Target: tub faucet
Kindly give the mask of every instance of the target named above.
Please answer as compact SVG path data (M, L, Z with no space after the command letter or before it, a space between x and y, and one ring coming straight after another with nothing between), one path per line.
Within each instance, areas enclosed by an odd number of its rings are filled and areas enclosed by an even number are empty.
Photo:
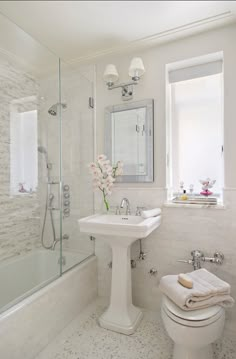
M120 208L124 208L124 204L126 204L126 215L130 215L131 213L130 207L130 203L128 199L127 198L123 198L121 201Z
M52 245L51 249L54 250L55 250L55 248L58 242L60 242L60 238L59 238L55 240ZM68 234L64 234L62 238L62 240L68 240L69 239L69 235Z

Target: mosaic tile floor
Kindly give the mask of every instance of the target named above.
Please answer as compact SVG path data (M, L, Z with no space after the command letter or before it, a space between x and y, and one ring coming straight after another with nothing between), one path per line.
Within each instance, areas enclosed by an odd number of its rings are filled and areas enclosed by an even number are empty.
M104 310L105 306L101 300L97 300L86 308L87 309L69 324L35 359L144 359L172 359L171 355L173 346L171 341L165 332L160 317L156 312L144 311L144 317L137 331L131 336L126 336L103 329L98 326L97 321ZM214 345L214 359L236 359L236 342L228 339L224 338Z

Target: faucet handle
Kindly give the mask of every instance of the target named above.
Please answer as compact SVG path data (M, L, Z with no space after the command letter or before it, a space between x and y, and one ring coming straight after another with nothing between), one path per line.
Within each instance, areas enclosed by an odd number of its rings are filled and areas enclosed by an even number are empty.
M143 210L147 209L145 208L147 207L137 206L135 215L137 216L141 216L142 209Z
M118 215L122 214L120 212L120 206L117 205L116 208L115 214Z

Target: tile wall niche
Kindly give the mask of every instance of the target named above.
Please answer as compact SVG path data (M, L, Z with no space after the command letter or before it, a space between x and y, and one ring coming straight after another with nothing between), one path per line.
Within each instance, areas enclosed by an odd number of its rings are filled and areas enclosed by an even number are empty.
M29 98L36 97L38 93L38 85L36 81L30 74L18 67L16 63L0 57L0 81L1 85L0 92L0 100L1 104L0 113L0 161L1 165L0 178L0 261L31 251L34 247L39 238L40 223L39 218L39 201L37 193L30 195L21 194L12 196L10 193L10 148L11 144L10 131L10 110L11 106L14 101L20 101ZM30 109L37 109L35 101L24 105L24 100L19 109L20 112L26 111Z

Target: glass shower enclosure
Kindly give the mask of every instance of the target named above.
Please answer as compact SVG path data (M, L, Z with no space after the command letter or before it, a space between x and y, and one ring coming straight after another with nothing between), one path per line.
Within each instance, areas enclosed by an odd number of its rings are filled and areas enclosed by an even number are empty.
M87 168L87 164L93 160L94 150L94 110L89 104L93 95L93 67L73 68L66 64L0 13L0 185L0 313L57 278L65 272L94 254L94 244L89 237L79 232L78 219L93 212L93 198L92 187Z

